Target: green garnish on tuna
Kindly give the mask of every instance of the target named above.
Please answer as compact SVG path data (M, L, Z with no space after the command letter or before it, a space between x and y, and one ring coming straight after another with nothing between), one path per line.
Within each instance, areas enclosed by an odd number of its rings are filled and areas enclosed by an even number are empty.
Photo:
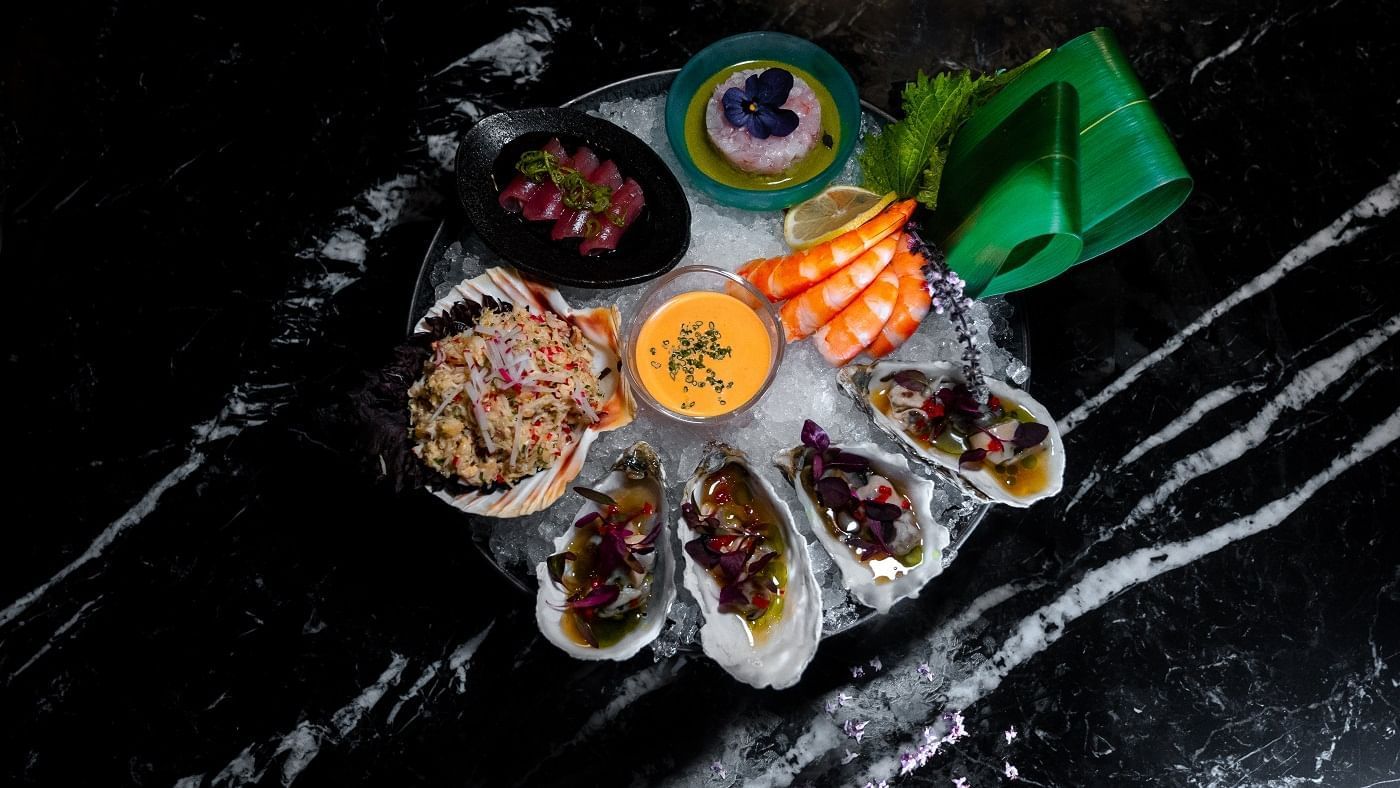
M903 119L866 138L860 160L866 188L878 193L896 192L900 198L914 197L929 210L935 208L944 167L956 131L969 116L1001 88L1049 53L1046 49L1018 68L973 78L970 72L941 73L931 78L920 71L915 80L906 84L902 94Z
M591 182L576 169L561 164L555 156L545 150L531 150L522 154L515 168L526 177L539 183L549 178L563 193L563 205L574 210L586 210L596 213L606 212L612 200L613 190L606 185ZM608 214L607 219L614 224L622 225L621 218Z

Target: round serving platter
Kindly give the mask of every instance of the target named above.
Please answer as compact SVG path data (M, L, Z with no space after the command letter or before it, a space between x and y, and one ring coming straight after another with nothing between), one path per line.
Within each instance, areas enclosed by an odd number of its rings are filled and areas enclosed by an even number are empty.
M406 320L406 333L412 333L418 322L435 302L442 287L480 273L480 269L462 270L459 250L471 247L490 255L460 211L452 211L440 223L422 261ZM603 86L567 101L562 106L588 112L597 110L602 104L626 99L648 99L664 94L679 71L673 69L636 76ZM1029 364L1029 342L1024 319L1011 305L1003 302L998 311L1003 320L992 338L998 346ZM536 590L534 566L526 566L517 571L501 564L489 543L490 529L472 528L473 544L503 579L523 593L533 596ZM950 544L942 554L945 567L955 559L957 552L986 514L988 507L970 503L955 511L945 522L950 531ZM857 605L855 616L843 618L839 624L824 626L823 637L828 637L859 626L877 615L874 610ZM876 106L861 101L866 122L882 127L895 120ZM680 650L698 650L698 643L683 643ZM588 480L580 478L577 483L586 484Z

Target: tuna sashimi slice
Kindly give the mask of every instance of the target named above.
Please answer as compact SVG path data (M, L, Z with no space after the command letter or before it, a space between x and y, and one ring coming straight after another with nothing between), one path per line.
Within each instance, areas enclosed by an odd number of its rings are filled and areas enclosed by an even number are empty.
M520 212L526 202L539 188L541 184L527 178L522 174L517 174L501 192L498 196L498 204L508 212L515 213Z
M622 181L618 168L612 161L599 162L595 154L589 149L581 146L575 154L575 168L586 175L591 182L607 186L615 191L621 187ZM556 240L585 237L585 230L591 213L585 209L573 210L566 207L562 215L556 222L551 231L551 239ZM586 154L594 160L585 173L584 165L580 165L579 160ZM604 217L599 216L597 221L604 221Z
M586 255L615 249L624 233L640 213L645 204L644 195L640 186L635 180L629 178L614 194L612 202L603 218L599 232L594 236L585 240L579 247L580 253Z

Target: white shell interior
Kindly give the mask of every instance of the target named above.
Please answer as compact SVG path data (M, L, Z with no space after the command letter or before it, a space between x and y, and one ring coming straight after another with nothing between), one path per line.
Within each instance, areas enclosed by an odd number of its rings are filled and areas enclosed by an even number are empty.
M547 562L542 561L536 566L537 585L536 616L538 627L546 639L573 657L585 660L626 660L635 655L658 636L667 622L667 615L676 595L674 581L673 540L664 532L656 538L655 559L651 569L653 578L652 595L645 618L628 634L611 646L596 648L578 644L566 636L561 626L562 610L566 598L564 590L550 578ZM639 480L629 479L621 468L621 459L617 468L593 485L593 489L609 494L634 485L645 485L651 488L651 495L657 502L657 511L648 522L650 528L666 528L666 508L664 479L657 479L651 475ZM554 553L565 551L575 536L575 528L571 525L567 531L554 540ZM574 522L591 512L602 511L596 502L586 500L575 516Z
M959 381L964 379L960 366L947 362L916 363L895 361L883 361L867 365L853 365L842 370L839 377L848 394L859 399L877 426L896 440L909 453L939 471L971 495L985 501L1021 508L1027 507L1035 502L1058 494L1062 488L1065 459L1065 451L1056 421L1044 406L1024 391L992 378L986 380L989 391L998 397L1011 400L1031 413L1036 421L1048 427L1049 431L1042 454L1049 460L1047 485L1044 489L1031 495L1017 496L1005 489L994 474L983 468L968 470L961 468L957 457L925 447L908 435L897 421L874 406L870 399L872 393L880 387L882 377L902 369L918 369L931 379L948 378ZM855 385L855 375L868 371L868 379L858 392L849 390Z
M731 461L743 464L756 484L758 494L766 497L779 519L787 547L784 557L787 563L788 583L782 618L768 632L763 644L752 644L747 627L738 615L719 612L719 587L707 570L696 563L682 550L685 566L683 582L688 592L698 601L703 617L700 635L703 652L736 679L753 687L782 689L795 685L816 652L822 633L822 604L820 591L812 568L806 540L796 528L790 510L771 485L741 452L721 444L712 444L707 450L696 473L685 486L685 499L699 506L700 478L718 468L707 461L716 452L726 452ZM698 536L682 518L678 518L678 534L682 545Z
M860 561L849 547L827 527L821 508L811 492L801 481L800 474L806 447L800 446L776 456L775 464L784 469L802 505L810 527L819 544L826 550L841 573L844 586L860 603L883 613L901 599L917 597L924 586L943 569L941 552L950 542L950 531L946 526L936 521L929 505L935 485L914 473L904 457L884 451L869 442L840 446L844 450L865 458L875 472L891 480L909 499L922 533L923 561L898 577L882 581L876 578L868 564Z

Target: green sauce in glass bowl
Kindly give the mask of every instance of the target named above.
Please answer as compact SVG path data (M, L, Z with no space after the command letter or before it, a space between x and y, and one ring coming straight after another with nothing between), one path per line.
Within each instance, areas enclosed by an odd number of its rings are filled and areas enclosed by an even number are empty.
M852 78L832 56L807 40L779 33L754 32L723 39L705 48L688 62L672 83L666 102L667 136L684 172L692 184L722 204L750 210L777 210L796 204L816 194L841 172L858 139L862 108ZM746 172L729 163L711 144L705 125L705 112L717 86L739 70L783 67L807 83L816 95L821 111L822 130L824 139L806 155L780 174L768 175Z

